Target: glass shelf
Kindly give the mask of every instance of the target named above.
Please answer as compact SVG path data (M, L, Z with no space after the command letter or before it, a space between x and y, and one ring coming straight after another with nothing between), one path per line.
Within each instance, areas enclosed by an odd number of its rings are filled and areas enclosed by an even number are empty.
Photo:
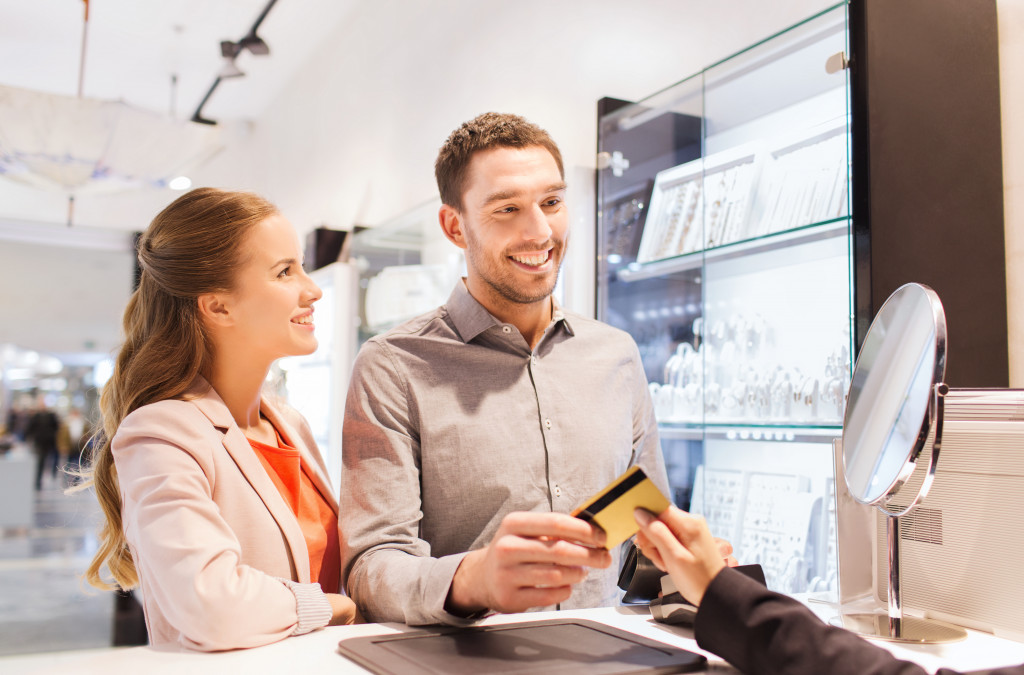
M702 424L659 422L659 436L664 440L696 440L713 439L788 442L819 442L828 441L841 436L842 428L841 424L829 425L756 424L744 424L712 423Z
M608 161L598 174L597 318L629 333L636 341L650 388L673 501L680 507L705 516L714 533L733 542L739 561L763 565L771 589L791 593L828 590L836 578L833 440L841 436L844 401L852 368L852 291L848 79L846 71L826 68L846 47L846 5L839 5L639 102L601 101L597 148Z
M374 335L443 304L465 268L462 252L447 241L437 222L437 214L441 204L439 198L434 198L378 225L357 231L352 238L349 256L359 270L359 344Z
M760 237L727 244L717 247L670 258L644 263L630 263L627 267L616 272L617 280L627 283L697 269L716 262L790 247L834 237L846 237L849 233L849 217L842 217L820 223L816 223Z

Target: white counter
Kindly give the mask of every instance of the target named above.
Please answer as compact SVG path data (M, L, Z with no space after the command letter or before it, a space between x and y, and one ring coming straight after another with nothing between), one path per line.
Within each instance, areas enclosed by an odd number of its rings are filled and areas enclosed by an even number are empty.
M336 652L338 642L346 638L418 630L399 624L366 624L354 626L333 627L259 648L209 654L174 649L142 647L85 650L0 658L0 673L11 675L32 673L115 675L119 673L132 674L224 673L273 674L300 672L305 674L322 673L340 674L368 672ZM903 646L882 642L877 643L901 658L915 661L931 672L942 666L964 671L1024 663L1024 644L969 630L967 641L943 645ZM655 623L646 608L618 607L597 609L493 616L480 623L490 625L520 621L565 618L588 619L706 655L711 663L724 664L722 660L697 648L689 629ZM827 605L812 605L812 609L825 619L835 610ZM725 664L713 668L717 672L736 672Z

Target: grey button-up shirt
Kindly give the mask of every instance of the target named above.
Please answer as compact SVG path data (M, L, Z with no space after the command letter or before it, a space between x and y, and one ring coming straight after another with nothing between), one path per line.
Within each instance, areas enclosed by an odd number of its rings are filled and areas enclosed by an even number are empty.
M494 319L459 282L445 305L368 341L359 352L352 375L344 422L340 520L343 567L347 590L369 620L419 624L464 622L443 609L454 573L466 552L488 545L505 515L514 511L550 511L568 513L631 466L638 463L667 495L667 480L651 401L637 347L628 333L555 307L552 320L533 352L517 328ZM615 605L619 552L613 551L613 564L608 570L592 570L561 608Z

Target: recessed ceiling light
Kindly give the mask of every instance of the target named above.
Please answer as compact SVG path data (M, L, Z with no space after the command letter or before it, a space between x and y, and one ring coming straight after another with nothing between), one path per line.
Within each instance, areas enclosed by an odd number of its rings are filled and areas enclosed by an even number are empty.
M180 191L189 189L193 182L186 176L178 176L169 181L168 186L171 189Z

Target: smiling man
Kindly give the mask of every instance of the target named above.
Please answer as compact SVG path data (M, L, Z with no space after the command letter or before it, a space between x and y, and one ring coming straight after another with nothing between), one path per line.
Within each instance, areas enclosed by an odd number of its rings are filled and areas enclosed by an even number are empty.
M603 531L567 514L631 466L639 464L664 492L668 488L651 401L637 348L628 334L559 307L551 296L566 248L569 227L561 153L546 131L515 115L487 113L465 123L446 140L434 166L442 201L438 219L446 237L466 252L467 273L443 306L366 342L356 359L346 406L340 515L346 588L369 620L419 624L468 622L487 612L615 605L619 551L605 551Z

